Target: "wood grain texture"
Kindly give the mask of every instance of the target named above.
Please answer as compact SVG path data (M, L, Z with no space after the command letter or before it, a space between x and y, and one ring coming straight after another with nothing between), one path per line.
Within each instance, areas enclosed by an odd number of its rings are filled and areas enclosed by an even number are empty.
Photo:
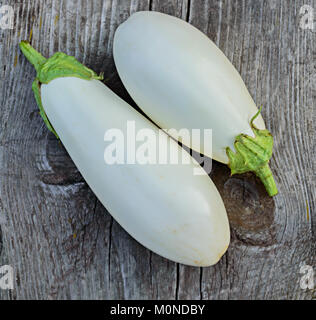
M316 299L315 290L301 290L299 268L303 263L316 267L316 218L315 214L316 192L316 109L316 30L300 29L300 9L305 3L314 8L316 20L316 1L308 1L200 0L79 0L15 1L6 1L15 8L14 30L0 30L0 126L0 265L9 264L13 266L16 278L14 290L0 290L0 299L255 299ZM59 50L75 56L82 62L96 71L105 73L105 83L116 93L135 106L123 86L116 72L112 55L113 38L116 27L132 13L141 10L152 10L164 12L185 19L205 33L220 47L241 74L257 105L263 105L263 115L267 126L275 135L275 148L271 164L280 193L273 199L267 197L259 181L251 174L230 177L227 167L215 162L211 176L223 197L230 220L232 237L228 251L217 265L209 268L194 268L176 264L158 256L138 244L113 220L88 187L61 144L50 134L41 120L31 89L31 83L35 75L33 68L20 53L18 46L19 40L30 39L33 46L48 57Z

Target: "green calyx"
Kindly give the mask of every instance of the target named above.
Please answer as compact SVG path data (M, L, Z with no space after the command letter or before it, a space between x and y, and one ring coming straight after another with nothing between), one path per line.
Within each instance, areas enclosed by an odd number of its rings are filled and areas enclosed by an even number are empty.
M19 46L21 50L26 57L33 65L37 71L37 75L32 85L32 89L42 117L48 129L55 134L55 136L59 139L57 134L50 122L46 114L42 104L41 93L41 84L47 84L54 79L62 77L77 77L86 80L90 80L95 79L100 80L104 79L102 74L98 75L92 70L80 63L73 57L60 52L55 53L51 58L47 59L38 52L26 41L21 41Z
M254 126L253 122L260 113L261 112L261 108L253 118L252 117L250 124L255 136L253 137L243 134L238 135L235 140L234 145L236 152L235 154L228 146L226 149L226 153L229 159L229 166L231 170L231 174L239 174L251 171L255 173L262 181L269 195L272 196L276 195L278 192L271 170L268 163L272 155L273 143L273 138L271 134L268 130L260 130Z

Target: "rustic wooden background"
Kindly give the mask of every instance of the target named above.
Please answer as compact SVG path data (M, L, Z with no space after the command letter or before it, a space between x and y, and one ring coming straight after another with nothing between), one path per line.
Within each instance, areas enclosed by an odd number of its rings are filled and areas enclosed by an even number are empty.
M0 220L1 226L0 265L9 264L13 266L16 276L14 290L0 290L0 299L273 299L316 299L315 291L300 289L300 268L304 263L316 267L315 243L316 223L315 207L316 199L316 113L315 109L316 89L316 1L250 0L73 0L18 1L8 0L0 3L12 5L15 11L14 30L0 30ZM168 261L147 250L136 242L115 222L89 189L62 146L46 128L40 117L31 89L31 83L35 75L34 69L21 54L18 47L19 40L29 39L34 47L48 57L59 50L75 56L82 62L98 72L105 71L105 83L120 96L132 103L118 77L112 57L113 35L118 25L132 13L141 10L157 10L185 19L208 35L224 52L240 72L257 105L263 105L263 118L275 137L275 149L271 164L280 193L273 199L267 197L260 183L252 174L230 177L227 167L214 162L212 177L224 199L231 223L232 239L228 251L217 265L209 268L192 268ZM314 8L315 20L314 30L300 28L300 9L305 4Z

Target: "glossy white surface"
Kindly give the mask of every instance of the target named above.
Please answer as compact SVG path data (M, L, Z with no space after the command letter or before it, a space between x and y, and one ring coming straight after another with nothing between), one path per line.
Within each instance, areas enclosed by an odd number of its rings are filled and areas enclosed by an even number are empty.
M242 133L254 136L249 123L258 110L245 85L239 74L230 62L215 44L201 32L191 25L177 18L161 13L144 11L135 13L116 30L114 41L114 60L120 76L129 93L141 109L160 127L164 129L174 128L178 130L182 128L195 129L212 129L213 135L213 155L206 153L205 154L223 163L227 163L228 159L225 150L228 146L234 150L233 144L236 136ZM201 142L191 145L189 140L183 140L184 144L204 153L204 140L202 135ZM260 114L253 123L260 129L266 128Z
M158 128L116 95L97 79L89 81L76 78L59 78L41 87L42 103L49 119L71 157L85 179L98 198L120 225L141 244L164 257L180 263L197 266L207 266L216 263L227 249L230 237L228 220L222 200L214 184L207 175L193 175L194 164L187 165L183 164L147 165L133 164L109 165L104 162L104 151L108 142L104 141L105 130L116 128L126 132L126 122L134 119L137 129L148 128L158 132ZM182 150L177 143L167 137L173 149Z

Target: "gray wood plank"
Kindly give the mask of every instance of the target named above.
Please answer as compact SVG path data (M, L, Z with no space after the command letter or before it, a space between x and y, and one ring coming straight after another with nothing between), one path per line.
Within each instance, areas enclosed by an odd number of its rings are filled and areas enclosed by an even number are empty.
M197 268L176 264L175 266L176 274L176 286L174 294L174 299L200 299L200 293L201 285L200 281L202 274L202 268ZM188 19L190 12L190 1L188 0L169 1L163 0L153 0L151 4L151 10L157 11L175 16L184 20Z
M300 266L304 263L316 267L315 242L316 163L315 60L315 31L300 28L300 9L305 3L299 0L290 3L286 1L170 0L105 0L80 0L9 1L15 10L14 30L0 30L0 224L1 228L0 265L9 264L13 266L16 274L14 291L0 290L0 299L188 299L315 299L315 291L300 289ZM230 177L226 167L215 162L211 176L223 197L231 223L232 239L228 252L216 266L208 268L193 268L173 263L150 252L135 241L113 220L88 187L61 144L48 132L40 118L30 86L36 73L18 50L19 40L30 38L33 46L48 56L59 50L75 56L97 72L105 71L105 83L120 96L135 106L118 77L112 57L112 45L115 28L133 12L148 9L172 14L190 22L209 36L224 52L240 72L257 105L263 105L263 115L267 125L275 137L275 150L271 164L281 193L273 199L268 198L259 181L251 174ZM316 0L309 2L316 14Z
M302 262L315 267L315 154L315 123L310 120L315 118L315 83L311 83L315 67L314 50L315 32L299 29L299 10L304 1L287 2L275 1L210 1L192 0L189 21L204 32L219 46L240 72L257 105L263 105L263 115L267 126L275 135L275 149L271 164L279 189L279 195L272 199L267 198L254 178L249 175L229 177L227 169L216 166L211 174L223 197L230 220L232 232L232 242L225 257L213 268L203 269L202 292L203 299L267 299L292 299L299 298L310 299L316 295L311 291L300 290L299 282L300 276L299 272Z

